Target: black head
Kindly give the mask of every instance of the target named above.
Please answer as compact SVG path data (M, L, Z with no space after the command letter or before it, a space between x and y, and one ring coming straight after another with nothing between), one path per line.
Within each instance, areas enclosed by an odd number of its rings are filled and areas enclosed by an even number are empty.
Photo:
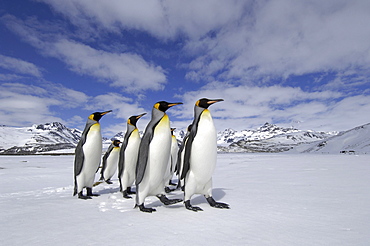
M171 128L171 133L173 136L173 133L176 128Z
M221 99L212 99L202 98L197 101L195 105L199 107L207 109L209 106L215 103L220 102L225 100Z
M139 119L143 116L147 114L146 113L142 113L144 114L133 116L132 116L128 119L128 123L136 127L136 124Z
M112 142L114 146L119 147L119 144L122 142L119 140L113 140L113 142Z
M158 103L154 104L154 108L155 108L163 112L164 112L171 107L177 105L182 104L181 102L177 103L171 103L164 101L159 101L161 102L156 102Z
M112 110L108 110L110 111L101 112L97 112L93 113L89 116L89 119L94 120L98 122L99 122L100 119L106 114L112 112Z

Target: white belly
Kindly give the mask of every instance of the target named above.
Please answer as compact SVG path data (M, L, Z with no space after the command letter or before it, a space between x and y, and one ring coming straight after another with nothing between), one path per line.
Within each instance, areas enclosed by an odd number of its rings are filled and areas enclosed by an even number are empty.
M162 192L164 188L164 182L166 169L168 165L169 161L170 152L171 144L171 135L169 121L166 114L155 128L153 137L149 147L149 151L148 160L145 173L142 182L141 187L148 187L148 195L156 195Z
M125 157L124 158L124 170L122 174L122 179L124 176L124 180L120 180L122 181L124 186L131 186L133 183L135 179L135 174L138 155L138 153L140 142L140 137L139 133L137 129L135 129L131 134L128 140L127 146L124 153Z
M106 161L106 167L103 174L105 179L108 180L113 177L113 176L117 170L119 157L120 147L114 147L110 153Z
M197 133L193 141L191 150L190 163L190 172L192 172L194 176L197 180L197 182L204 183L208 182L211 178L215 168L217 159L217 145L216 132L211 115L207 109L202 114L200 119L198 125Z
M80 174L81 177L77 177L79 182L79 189L85 187L92 187L94 180L96 172L100 164L102 153L102 139L100 129L100 124L96 124L92 125L87 135L85 144L82 147L84 155L84 161L81 173Z

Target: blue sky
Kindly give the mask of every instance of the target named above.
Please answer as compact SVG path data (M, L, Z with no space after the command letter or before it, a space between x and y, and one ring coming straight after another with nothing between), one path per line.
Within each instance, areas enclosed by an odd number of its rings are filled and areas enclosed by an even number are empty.
M218 131L228 128L238 130L255 128L267 122L304 129L323 131L342 131L370 122L370 87L369 83L370 65L370 2L366 0L322 0L303 1L285 0L263 1L233 0L153 0L149 1L99 0L14 0L0 2L0 124L14 126L27 126L55 121L60 121L68 126L82 129L89 114L96 111L114 110L101 120L104 135L108 137L126 129L126 121L129 116L144 113L150 113L139 121L139 128L143 129L149 120L152 106L156 101L183 102L183 106L177 106L167 110L173 127L184 129L192 120L194 102L203 97L225 99L210 108Z

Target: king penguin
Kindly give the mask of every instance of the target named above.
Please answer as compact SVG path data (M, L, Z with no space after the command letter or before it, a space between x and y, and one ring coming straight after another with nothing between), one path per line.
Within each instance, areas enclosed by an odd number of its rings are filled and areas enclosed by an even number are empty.
M98 196L92 193L93 182L100 163L102 152L102 141L101 130L99 120L105 115L113 110L103 112L95 112L89 116L79 142L76 147L75 151L74 170L74 196L78 193L78 198L83 199L91 199L91 196ZM87 192L86 196L82 194L83 188L86 188Z
M184 202L187 209L194 211L202 211L201 207L192 206L189 201L194 194L203 194L210 205L217 208L229 208L229 204L217 202L212 198L212 175L216 166L217 154L217 145L216 132L212 117L208 107L213 104L224 100L222 99L217 99L211 100L206 98L202 98L196 102L194 109L194 118L187 142L185 147L185 151L183 167L181 178L184 178L185 187Z
M131 116L127 121L127 128L121 148L119 159L119 172L118 176L120 183L120 190L123 194L123 198L133 198L128 194L135 194L131 190L131 186L134 184L136 167L139 147L141 141L139 131L136 124L139 119L147 113L143 113L143 114L135 116Z
M102 167L100 180L104 180L107 184L112 184L111 179L116 171L118 167L118 162L120 150L119 144L122 143L118 140L113 140L111 145L108 148L102 159Z
M140 211L150 213L157 210L153 208L146 208L144 205L145 198L148 196L157 196L161 202L167 205L173 204L182 201L181 199L168 199L165 195L164 186L165 188L165 174L169 161L171 146L171 136L169 116L164 112L171 107L183 103L170 103L163 101L161 101L154 104L152 111L151 119L146 128L140 144L136 172L136 207L139 207Z
M174 174L176 168L177 154L179 148L176 136L174 134L174 130L177 128L171 128L171 150L170 155L169 162L166 173L167 183L169 185L177 185L172 182L172 178ZM173 191L172 189L167 186L165 189L166 193Z

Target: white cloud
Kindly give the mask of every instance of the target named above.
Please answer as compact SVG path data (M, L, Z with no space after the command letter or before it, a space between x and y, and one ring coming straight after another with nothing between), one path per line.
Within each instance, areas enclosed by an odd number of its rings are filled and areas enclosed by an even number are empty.
M223 98L224 102L213 105L211 110L220 128L232 127L237 129L257 127L266 122L289 124L299 122L300 128L320 130L343 130L369 122L367 115L369 97L365 95L357 96L351 86L361 86L368 82L370 58L370 32L366 31L370 22L370 2L365 0L294 1L290 0L262 1L152 1L144 3L136 1L38 0L48 4L71 20L75 27L97 35L105 42L105 33L113 36L123 30L144 32L158 39L161 45L177 45L183 53L174 66L186 69L186 79L202 82L194 86L207 85L196 91L184 92L179 96L185 104L171 109L174 123L185 126L192 120L194 102L202 97ZM67 29L59 34L43 27L36 19L24 21L12 16L1 17L9 28L46 55L60 59L74 72L96 78L131 92L142 90L162 90L167 82L166 73L163 68L147 61L142 56L132 53L121 53L99 49L93 46L94 42L84 44L73 40L77 33L66 34ZM123 119L130 115L140 113L140 105L116 93L98 95L90 108L114 109L114 117ZM284 79L311 73L313 78L295 82L296 88L284 84ZM323 72L335 78L328 82L321 79Z
M32 63L19 59L7 56L1 55L0 53L0 67L11 71L26 75L31 75L37 77L41 77L42 75L41 71L40 70L37 66Z
M181 34L194 38L197 38L206 34L211 30L216 29L225 23L238 19L244 10L244 6L249 2L234 0L225 1L205 0L202 1L194 0L183 1L179 0L157 0L141 2L142 1L124 0L96 1L78 0L61 1L55 0L38 0L50 5L57 11L68 17L76 26L86 26L90 27L96 25L110 31L117 32L121 29L133 29L147 32L155 37L167 39L172 39Z
M24 77L22 76L21 76L14 74L0 74L0 81L9 81L18 80Z
M87 97L82 93L76 92L59 85L52 86L52 84L45 83L44 87L29 85L18 83L5 83L0 85L0 113L2 116L2 124L13 126L27 126L31 124L37 124L55 121L64 122L61 118L57 117L51 109L52 106L67 107L77 106L85 101Z
M151 112L149 112L142 107L136 102L132 99L121 95L117 93L108 93L99 95L90 99L89 104L84 108L93 111L91 112L111 110L114 112L110 113L116 118L120 119L122 122L117 124L108 126L103 129L106 136L112 136L117 133L122 131L125 132L127 120L130 116L134 115L138 115L143 113L147 113L149 115L142 118L138 123L139 129L143 130L150 119ZM109 117L110 114L106 116Z
M255 83L255 79L267 81L271 78L286 78L292 75L321 72L340 72L352 68L369 68L370 60L369 45L370 33L365 31L370 20L370 2L366 0L347 1L343 0L313 1L278 0L274 1L196 1L167 0L149 1L144 4L139 1L122 1L118 0L104 1L71 0L67 1L49 0L39 0L50 5L57 11L68 17L77 26L87 26L87 29L97 26L101 29L113 32L118 32L123 29L144 31L160 39L176 39L180 34L186 37L184 52L193 55L193 60L189 65L186 77L191 80L204 81L237 79L245 83Z
M12 83L14 84L4 84L0 86L0 113L2 116L2 124L13 126L22 126L29 125L35 123L41 123L53 121L61 121L61 119L52 115L49 109L49 105L53 105L57 102L51 98L45 97L45 91L39 87L22 85L23 84Z
M90 46L50 33L44 34L34 27L35 20L33 19L28 23L8 15L1 18L8 27L15 32L32 45L40 50L44 55L54 57L61 60L73 71L79 74L91 76L108 83L112 86L124 88L127 92L135 92L143 90L162 90L166 81L165 71L160 67L146 61L139 55L131 53L112 53L105 51L96 49Z
M56 57L62 60L74 71L81 74L86 74L108 82L111 86L120 87L124 87L126 91L135 92L148 89L157 90L163 89L163 86L166 81L166 77L162 68L146 62L141 56L135 54L125 53L116 54L94 49L86 45L64 39L52 44Z
M235 86L218 83L211 83L204 87L200 90L188 92L183 95L177 95L184 103L183 107L174 108L173 112L176 117L185 121L182 125L189 124L193 117L193 108L196 101L203 97L214 99L221 98L226 101L217 103L210 107L213 116L218 130L222 130L228 128L232 128L238 130L255 128L267 122L274 123L285 126L289 126L293 125L302 129L308 129L328 131L341 130L346 130L369 122L369 117L366 113L370 106L370 96L350 96L346 98L342 98L342 94L334 91L329 91L306 92L298 88L278 86L261 87L249 86Z
M137 115L145 112L143 108L137 103L132 99L121 95L117 93L109 93L105 94L102 94L95 97L91 98L90 102L86 109L98 111L100 110L104 111L109 110L113 110L115 117L120 118L127 120L127 116L128 117L132 115Z
M305 1L280 0L259 2L248 15L243 15L236 26L223 25L218 33L214 37L208 36L198 40L191 40L186 47L187 51L197 55L194 61L190 63L188 77L197 80L205 79L210 80L217 78L230 79L235 78L249 81L253 79L265 79L279 77L285 78L294 75L327 71L336 72L355 67L364 67L369 68L370 60L369 45L370 33L365 31L367 25L370 21L370 1L362 1ZM218 63L224 66L214 65Z

